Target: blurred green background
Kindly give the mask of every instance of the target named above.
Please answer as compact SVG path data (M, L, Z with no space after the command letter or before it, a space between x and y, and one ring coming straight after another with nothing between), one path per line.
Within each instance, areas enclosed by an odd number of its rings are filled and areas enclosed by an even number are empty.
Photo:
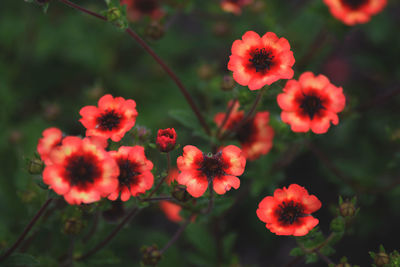
M280 120L276 97L285 83L280 81L269 88L259 109L271 111L271 123L275 130L274 146L270 153L254 162L248 162L240 189L231 191L217 200L217 210L211 215L192 224L178 243L168 250L159 266L208 266L241 264L245 266L281 266L290 261L289 251L295 246L294 238L277 236L269 232L254 214L259 202L277 188L294 183L304 186L322 201L324 207L314 215L320 220L320 227L327 236L338 196L358 196L360 211L348 233L336 247L337 251L330 258L337 260L346 255L350 263L367 266L372 262L367 251L376 251L381 243L390 251L398 248L400 212L400 164L400 98L400 36L398 32L400 21L400 3L390 0L388 6L367 24L350 27L333 18L321 0L297 1L263 0L263 8L252 6L245 8L241 17L223 12L217 1L191 0L186 1L170 0L162 5L168 14L162 21L166 31L161 39L155 41L145 33L150 21L146 18L131 25L171 67L190 91L211 126L215 129L212 119L216 113L225 111L227 101L237 95L243 108L248 109L257 94L240 85L232 92L223 92L220 87L223 75L230 74L226 68L232 43L250 29L262 35L269 30L289 40L296 59L294 79L307 70L327 75L334 85L343 86L347 101L346 110L339 115L340 123L323 135L293 133ZM127 35L112 25L80 13L56 1L52 2L46 14L36 5L14 0L1 0L0 8L0 250L10 246L47 197L47 192L36 185L37 178L27 172L26 163L35 154L37 142L45 128L55 126L72 135L84 135L84 127L78 122L80 107L94 105L105 92L136 100L138 113L137 124L150 130L152 143L158 128L176 127L180 145L192 144L210 152L209 141L202 132L179 90L152 58ZM141 246L155 243L162 247L177 228L154 205L144 211L103 251L89 261L75 266L139 266ZM66 219L83 211L58 203L45 221L37 225L20 251L33 256L32 266L58 266L70 247L71 238L63 232ZM82 253L106 236L115 225L115 221L100 219L98 231L87 244L75 240L75 250ZM101 212L110 208L110 203L102 202L81 218L86 226L82 231L82 237L89 232L95 216L103 217ZM149 148L145 153L155 164L158 174L165 169L165 159L154 149ZM97 12L106 9L105 2L98 0L75 1ZM305 140L330 160L324 161L305 145ZM331 163L345 175L334 173ZM173 160L182 153L179 148L173 155ZM324 266L321 261L309 266Z

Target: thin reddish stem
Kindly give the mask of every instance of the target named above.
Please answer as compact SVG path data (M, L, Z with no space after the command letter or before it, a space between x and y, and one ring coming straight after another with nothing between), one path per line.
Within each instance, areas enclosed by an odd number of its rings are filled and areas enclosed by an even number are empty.
M53 198L49 198L42 206L39 210L26 227L22 233L12 247L7 250L0 258L0 262L4 261L7 257L8 257L17 249L24 239L29 232L41 216L45 210L49 205L52 202Z
M199 109L191 96L188 91L178 77L154 51L139 35L130 28L128 28L124 31L130 36L147 52L151 55L164 70L175 83L178 87L196 116L199 122L207 134L210 135L211 133L210 129ZM61 2L73 8L90 15L102 20L107 21L107 18L103 16L92 11L86 9L67 0L58 0Z
M251 108L250 109L241 121L237 123L233 129L229 131L225 132L225 133L220 139L220 140L224 140L226 138L230 135L236 132L244 125L249 121L254 114L255 111L262 98L262 97L264 90L260 90Z
M193 219L195 215L190 215L186 220L181 226L175 233L171 239L168 242L160 251L161 254L165 253L165 251L175 243L179 238L186 228L190 223Z
M225 116L221 124L218 129L217 134L216 133L217 138L220 138L220 136L225 125L229 119L235 105L238 100L235 98L232 102L232 103L228 108L225 114Z
M79 261L80 261L85 259L95 254L99 251L111 241L123 227L124 226L134 217L139 213L141 209L137 207L134 207L131 211L120 223L106 238L92 249L90 250L86 253L79 257L74 260Z

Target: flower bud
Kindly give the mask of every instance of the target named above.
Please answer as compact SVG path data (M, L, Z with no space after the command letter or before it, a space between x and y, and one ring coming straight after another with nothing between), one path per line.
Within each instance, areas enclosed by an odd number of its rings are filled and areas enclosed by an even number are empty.
M197 73L200 78L204 80L208 80L213 76L214 72L213 67L211 65L207 64L203 64L197 69Z
M164 36L165 30L164 26L159 22L157 21L152 21L146 28L145 32L146 36L147 36L154 40L158 40L162 38Z
M149 265L154 266L159 262L162 256L161 252L159 250L157 245L153 245L148 247L145 246L141 248L142 257L142 261L145 265Z
M375 255L374 260L375 265L379 267L384 266L387 264L389 264L390 260L389 256L384 252L380 252Z
M176 185L172 190L171 195L177 200L181 202L186 202L193 198L192 197L187 191L185 187L186 186Z
M29 159L28 166L28 172L33 175L37 174L41 174L44 168L44 162L40 159L35 157L30 160Z
M112 7L114 8L110 8L107 12L107 17L108 21L112 21L111 22L119 20L121 16L121 11L116 7Z
M234 88L236 83L231 75L224 75L221 84L221 89L224 91L230 91Z
M340 203L339 209L341 216L346 217L350 217L354 216L354 215L356 211L355 205L350 201L346 201L341 204Z
M175 129L173 128L168 128L166 129L159 129L158 132L156 140L156 143L158 148L161 152L165 152L165 153L169 152L174 149L176 142L177 135Z
M64 224L64 227L63 232L68 235L76 235L80 233L84 226L82 221L80 219L72 217L72 218L67 219Z

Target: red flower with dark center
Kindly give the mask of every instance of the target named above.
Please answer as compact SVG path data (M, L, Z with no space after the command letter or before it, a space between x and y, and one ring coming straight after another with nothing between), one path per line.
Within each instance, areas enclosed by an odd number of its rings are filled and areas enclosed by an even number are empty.
M101 197L105 197L115 190L118 185L118 181L119 169L114 159L102 148L95 144L88 138L82 139L75 137L67 137L62 140L62 144L51 151L49 158L49 163L45 168L43 174L43 182L48 185L59 195L63 195L66 201L71 204L92 203L100 200Z
M246 160L242 153L241 149L235 146L231 145L224 148L216 154L206 154L204 153L194 146L188 145L183 148L184 154L177 159L177 164L178 168L181 172L177 178L178 184L186 185L188 193L194 197L198 197L202 196L208 187L208 184L212 179L214 191L218 194L223 194L232 188L238 189L240 185L240 180L236 176L241 175L244 171Z
M250 5L253 1L254 0L222 0L221 3L221 7L224 11L233 13L237 15L240 15L244 6Z
M248 31L242 36L242 40L236 40L232 46L232 54L228 63L228 69L233 71L233 77L235 81L244 86L248 86L250 90L256 90L260 89L265 85L269 85L280 79L288 79L292 78L294 73L292 69L295 60L288 41L284 38L278 38L275 33L268 32L261 37L253 31Z
M158 132L156 140L156 143L160 151L165 153L169 152L174 149L176 142L177 135L175 129L173 128L163 129L165 130L159 129Z
M180 212L182 209L183 208L179 205L169 201L160 201L160 208L164 213L168 219L172 221L177 223L182 221L184 219L180 216Z
M262 155L264 155L268 153L272 147L274 134L274 130L269 124L269 112L264 111L262 112L257 112L254 117L237 130L236 137L240 142L243 154L248 160L256 160ZM239 122L244 118L244 111L239 111L239 104L237 101L233 108L230 116L223 128L226 130L233 130ZM214 118L214 120L219 127L221 125L225 117L225 113L218 113ZM232 105L231 100L228 105Z
M273 196L267 196L260 202L257 211L257 215L260 220L266 223L266 227L272 232L278 235L285 235L304 236L319 223L319 220L309 215L321 208L321 202L313 195L309 195L306 189L296 184L291 184L289 188L283 187L283 189L276 189Z
M43 131L42 136L43 134L43 138L39 139L38 145L37 146L37 150L41 158L45 163L46 164L50 164L50 160L49 157L52 150L58 146L61 145L62 138L63 138L61 130L57 128L52 127L47 129Z
M380 12L387 4L387 0L324 0L325 4L330 8L332 15L346 24L352 26L352 25L365 23L369 21L371 16L376 14Z
M154 177L150 170L153 168L153 163L146 158L143 146L126 147L128 146L121 146L118 151L110 151L111 156L115 159L118 165L120 172L118 177L119 185L108 197L111 200L116 200L121 192L121 201L127 201L131 196L135 196L144 193L152 187L154 182Z
M120 141L127 131L129 131L134 125L138 114L136 110L136 103L132 100L125 100L124 98L120 97L113 98L109 93L98 100L98 107L94 106L85 106L80 110L80 114L82 117L79 121L87 128L86 133L87 136L99 136L105 138L110 138L116 142Z
M295 132L306 132L310 130L318 134L326 133L330 126L330 122L337 126L339 120L337 113L342 111L345 106L345 98L342 87L337 87L330 83L329 79L323 75L314 76L312 72L305 72L300 77L298 81L294 80L288 81L282 93L278 95L277 100L278 104L282 109L281 117L282 121L291 125L291 129Z
M120 4L123 5L127 5L127 9L128 17L130 20L135 21L139 20L142 16L147 15L151 17L153 19L160 19L164 14L160 7L159 2L158 0L120 0Z

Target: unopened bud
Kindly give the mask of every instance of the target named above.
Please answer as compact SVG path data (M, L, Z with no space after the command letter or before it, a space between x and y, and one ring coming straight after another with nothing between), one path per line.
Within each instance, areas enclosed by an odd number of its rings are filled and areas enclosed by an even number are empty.
M112 22L117 20L120 19L121 15L121 11L116 7L112 7L114 8L110 8L107 12L107 17L108 21L111 21Z
M145 32L146 36L147 36L154 40L158 40L162 38L164 36L165 30L164 26L159 22L157 21L152 21L146 28Z
M231 29L229 23L222 21L218 21L220 22L216 22L213 27L213 31L214 35L219 36L217 37L222 37L230 33Z
M260 0L256 0L250 7L251 11L255 13L259 13L263 12L265 8L265 4L264 1Z
M387 264L389 264L390 260L389 256L384 252L380 252L376 254L374 259L374 263L379 267L384 266Z
M70 218L65 221L64 226L63 232L66 234L71 235L76 235L80 233L84 226L82 221L80 219L76 218Z
M341 216L346 217L351 217L355 215L356 209L354 205L351 201L346 201L341 204L340 203L339 209Z
M200 78L204 80L209 80L213 75L213 71L214 73L212 66L208 64L203 64L197 69L197 73Z
M145 246L141 248L142 256L142 262L146 265L155 266L160 260L162 256L161 252L159 250L157 245L153 245L148 247Z
M231 91L235 86L235 82L232 76L230 75L224 75L221 84L221 89L224 91Z
M44 162L40 159L35 157L30 160L29 159L28 166L28 172L33 175L37 174L41 174L44 168Z
M177 200L181 202L186 202L193 198L192 197L187 191L184 186L178 185L176 185L172 190L171 195Z

